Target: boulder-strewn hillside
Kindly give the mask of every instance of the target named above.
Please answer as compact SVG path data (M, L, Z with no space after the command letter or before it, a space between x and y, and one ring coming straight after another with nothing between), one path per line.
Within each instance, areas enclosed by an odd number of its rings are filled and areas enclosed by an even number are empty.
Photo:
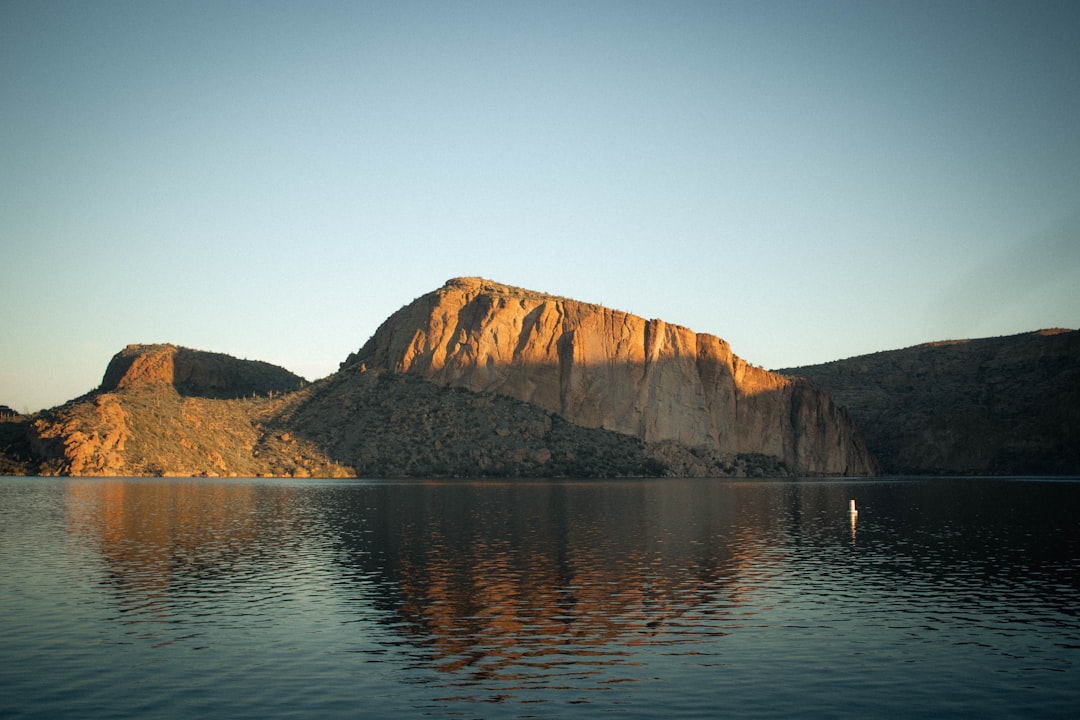
M31 471L47 474L82 475L253 475L286 474L295 467L307 467L322 474L346 474L316 450L296 454L286 463L275 460L275 438L261 424L273 418L277 405L271 396L287 397L305 385L304 379L269 363L236 359L222 354L205 352L169 345L130 345L111 359L98 390L28 420L28 441L33 454Z
M355 469L361 476L478 477L763 476L787 475L791 471L774 458L750 454L721 455L702 448L690 448L674 443L646 443L639 438L603 429L581 427L535 405L494 393L439 386L416 376L352 365L297 395L280 413L279 426L290 429L295 437L320 447L335 461Z
M1080 474L1080 332L1071 330L1045 330L1014 336L930 343L905 349L871 354L819 365L793 368L779 371L807 378L850 410L885 473Z
M754 368L733 354L726 341L657 320L648 320L615 310L472 278L459 278L403 307L388 319L361 350L343 363L343 369L361 367L419 376L443 386L498 393L537 406L582 427L601 428L636 437L650 443L668 442L724 455L751 453L774 457L801 474L872 474L876 467L848 413L808 382Z

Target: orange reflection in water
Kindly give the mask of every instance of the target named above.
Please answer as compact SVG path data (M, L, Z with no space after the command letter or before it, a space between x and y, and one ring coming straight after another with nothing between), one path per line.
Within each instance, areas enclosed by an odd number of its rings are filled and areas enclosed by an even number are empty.
M699 643L723 636L742 623L781 572L803 519L847 512L843 488L744 485L672 481L631 483L440 483L336 487L313 500L312 487L196 480L98 480L72 480L67 486L68 524L72 538L97 548L106 567L106 583L123 604L169 614L170 604L213 585L216 592L249 593L273 571L274 592L303 598L313 612L340 613L340 597L363 598L355 614L369 619L372 605L381 609L380 622L420 651L441 672L472 680L493 678L523 685L564 673L590 673L603 666L632 663L635 647ZM309 574L303 583L293 574L298 568ZM295 548L317 549L305 559Z
M258 535L255 486L187 481L148 481L124 479L70 480L66 486L67 521L70 535L97 548L106 567L108 580L127 603L157 602L166 606L166 590L177 576L226 574L239 556L255 543Z
M508 519L486 511L482 494L472 502L449 504L430 517L403 518L396 578L403 597L398 611L419 643L426 639L440 670L450 673L469 672L471 679L535 679L537 672L628 662L633 646L688 643L726 634L724 627L741 609L747 593L755 591L755 576L783 559L781 554L765 552L754 530L740 525L732 507L716 502L667 504L647 491L603 498L588 507L572 507L575 497L562 504L529 492L510 504L526 516Z

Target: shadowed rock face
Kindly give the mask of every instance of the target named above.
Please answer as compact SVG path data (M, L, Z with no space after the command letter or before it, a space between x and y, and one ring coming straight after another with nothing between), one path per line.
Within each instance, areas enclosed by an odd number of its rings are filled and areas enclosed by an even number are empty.
M479 278L460 278L402 308L388 319L361 350L343 363L418 375L442 385L494 392L535 404L581 426L608 429L653 442L670 440L689 446L706 446L722 453L759 453L778 457L799 472L811 474L872 474L876 467L846 411L807 383L752 367L733 354L725 341L659 320L649 320L607 308L493 283Z
M806 377L849 408L886 473L1073 474L1080 472L1080 331L1055 329L1004 337L938 342L781 371Z
M230 398L296 390L304 384L304 379L279 367L260 361L240 360L224 354L193 350L168 344L155 345L130 345L112 358L106 370L100 389L103 393L146 385L171 385L183 396Z

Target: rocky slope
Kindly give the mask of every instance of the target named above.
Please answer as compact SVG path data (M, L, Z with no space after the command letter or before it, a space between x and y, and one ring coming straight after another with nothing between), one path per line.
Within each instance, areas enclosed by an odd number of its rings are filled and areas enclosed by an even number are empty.
M726 341L659 320L648 320L607 308L502 285L477 278L457 278L394 313L342 367L376 369L419 376L443 386L501 394L539 407L582 427L606 429L654 443L668 442L721 455L756 454L771 456L801 474L872 474L876 467L848 413L808 382L754 368L733 354Z
M300 394L279 414L279 427L291 429L294 436L322 448L334 461L353 468L360 476L479 477L767 476L789 475L791 471L774 458L750 454L722 455L673 443L647 443L635 437L603 429L581 427L539 407L500 394L440 386L416 376L351 365Z
M99 390L35 417L0 423L0 473L15 474L122 476L467 477L764 476L791 473L774 458L749 454L722 455L673 443L646 443L638 438L600 429L578 427L536 406L496 394L441 387L414 376L351 367L290 393L266 388L295 385L295 376L262 364L170 346L130 346L114 358ZM231 400L207 395L241 395Z
M722 340L659 321L476 279L463 277L398 310L333 376L313 384L272 365L166 345L130 346L112 358L99 389L52 410L25 417L6 412L0 419L0 474L319 476L425 476L588 477L641 475L754 476L800 473L861 474L874 470L873 451L888 473L1080 474L1080 331L1050 330L1003 338L942 342L772 373L745 364ZM861 425L867 441L854 429L852 417Z
M1013 336L932 343L817 365L779 371L805 377L850 409L885 473L1080 474L1080 332L1071 330L1045 330Z
M310 470L329 475L348 474L314 448L279 450L280 439L262 425L271 420L283 400L305 385L304 379L274 365L169 345L130 345L111 359L98 390L27 420L26 434L31 454L25 465L28 472L68 475L276 475Z

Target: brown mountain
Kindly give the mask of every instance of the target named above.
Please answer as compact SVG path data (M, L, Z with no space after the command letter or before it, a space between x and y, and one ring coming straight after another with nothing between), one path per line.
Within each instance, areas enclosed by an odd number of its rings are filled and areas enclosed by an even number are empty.
M786 369L779 372L806 377L850 410L885 473L1011 474L1080 474L1080 331L1055 329L1004 337L938 342L811 366Z
M497 393L539 406L578 426L606 429L652 442L672 442L721 454L754 453L778 458L786 466L804 474L870 474L876 468L847 412L809 383L756 368L734 355L726 341L659 320L646 320L628 313L473 278L457 278L395 312L343 367L361 366L422 377L440 385Z
M753 368L734 355L723 340L659 321L476 279L457 279L397 311L336 374L313 384L272 365L168 345L130 346L113 357L97 390L62 406L6 425L3 436L7 466L45 474L93 475L558 476L868 474L876 467L847 413L809 383Z
M438 386L413 376L352 368L291 393L230 400L181 395L170 383L126 383L115 391L96 391L65 405L16 422L0 422L0 473L85 476L468 477L774 476L791 474L776 458L752 454L719 455L702 448L690 448L674 443L644 443L641 439L606 430L579 427L533 405L499 395Z
M672 443L647 444L637 438L605 430L579 427L535 406L503 396L442 387L416 377L353 367L292 392L228 399L199 396L203 389L189 385L186 396L158 373L142 372L147 366L160 367L160 347L133 347L124 351L134 371L88 395L23 421L0 423L3 473L94 476L261 476L586 477L689 475L780 476L790 472L774 458L745 454L725 457ZM183 349L189 361L200 362L201 352ZM211 363L221 362L221 356L206 353Z

